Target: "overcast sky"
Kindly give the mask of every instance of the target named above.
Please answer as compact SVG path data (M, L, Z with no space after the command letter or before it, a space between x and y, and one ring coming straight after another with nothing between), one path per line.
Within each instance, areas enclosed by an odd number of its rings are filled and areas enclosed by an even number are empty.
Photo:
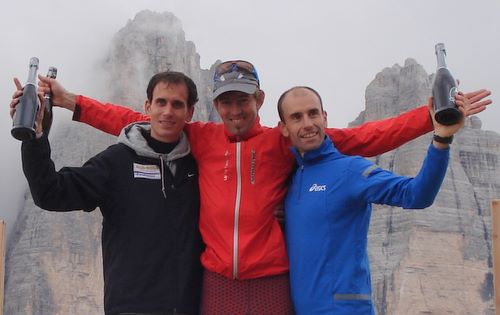
M428 73L434 72L436 63L434 52L434 43L445 42L448 53L448 65L454 76L461 80L461 90L468 91L484 87L491 90L493 102L500 96L500 2L496 0L414 0L342 1L266 0L242 1L198 0L125 0L85 1L51 0L3 1L0 5L0 99L5 107L0 113L1 172L0 185L0 216L11 222L24 189L25 181L20 169L20 143L10 136L11 121L8 115L8 105L13 91L12 76L18 76L23 83L26 79L29 58L36 55L40 60L40 72L44 75L51 64L58 67L60 80L69 90L92 96L90 86L93 76L89 70L105 55L112 36L141 10L147 9L158 12L171 11L182 21L187 40L193 41L201 58L201 66L206 69L217 59L246 59L252 61L259 71L262 87L266 92L266 102L261 111L262 122L273 126L277 121L275 105L280 93L293 85L308 85L317 89L323 97L330 126L345 127L364 107L364 90L378 72L397 63L401 65L410 56L423 65ZM483 128L500 132L500 104L493 104L487 112L479 115L483 123ZM54 114L68 119L60 110Z

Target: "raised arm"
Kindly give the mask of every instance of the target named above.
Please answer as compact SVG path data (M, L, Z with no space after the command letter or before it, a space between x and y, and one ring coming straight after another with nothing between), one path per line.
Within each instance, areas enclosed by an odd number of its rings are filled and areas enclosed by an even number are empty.
M73 116L73 120L83 122L109 134L118 135L123 127L133 122L149 120L149 116L144 115L122 106L110 104L104 104L96 100L69 92L56 80L39 76L39 92L43 94L46 93L51 93L54 106L62 107L74 112ZM16 86L19 92L18 83Z
M429 114L428 105L425 105L401 114L397 116L382 120L365 123L357 127L352 128L338 129L330 128L325 130L340 151L345 154L354 155L359 155L367 157L374 156L390 151L420 136L425 134L433 129L432 121ZM465 94L469 101L465 109L468 116L476 114L483 111L493 101L486 99L491 93L487 90L478 90L473 92Z
M104 104L96 100L80 95L76 97L76 104L73 116L73 120L88 124L89 125L104 132L114 135L119 135L122 128L131 123L138 121L149 121L149 116L136 112L129 108L108 103Z
M425 134L433 129L432 123L427 106L422 106L397 116L382 120L364 123L358 127L341 129L328 128L326 132L331 138L335 145L342 153L350 155L359 155L367 157L378 155L394 149L405 143Z
M414 178L404 177L395 175L390 172L381 169L367 160L361 162L368 164L362 169L362 174L352 174L363 178L357 181L358 185L354 191L360 191L368 202L398 206L405 208L424 208L430 206L433 202L445 177L449 156L449 145L452 141L453 135L463 127L468 99L462 95L457 95L456 102L458 108L464 115L459 123L454 125L446 126L433 121L434 127L434 138L428 149L427 155L419 172Z
M58 211L69 211L82 209L88 211L94 210L104 199L106 195L106 189L109 189L108 176L109 163L102 159L95 157L90 160L82 167L66 167L56 172L54 164L50 158L50 148L46 134L38 139L23 141L21 148L23 166L23 170L28 182L33 199L36 205L45 210Z

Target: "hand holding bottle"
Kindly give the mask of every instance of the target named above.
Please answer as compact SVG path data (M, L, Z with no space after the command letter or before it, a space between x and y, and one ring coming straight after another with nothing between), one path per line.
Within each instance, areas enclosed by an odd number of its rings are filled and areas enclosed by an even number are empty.
M455 103L455 96L458 92L457 84L446 64L445 59L446 53L444 43L438 43L435 47L435 51L437 59L437 69L434 80L432 92L433 96L434 112L435 120L444 125L454 125L462 118L461 113L458 109Z
M53 117L52 107L51 92L47 92L49 93L44 93L44 102L43 100L44 108L44 112L42 124L43 132L47 134L48 135L50 131L52 125ZM55 79L57 75L57 68L53 67L50 67L48 71L47 76L49 78Z
M62 107L74 111L76 103L76 95L66 90L56 79L52 78L46 77L40 75L38 76L39 80L38 85L39 93L45 94L50 92L51 94L52 105Z
M22 141L32 139L35 137L35 121L39 107L39 102L37 98L36 79L39 63L38 58L34 57L30 59L29 68L29 72L27 82L23 90L22 96L20 98L19 105L13 117L13 126L11 130L12 137Z
M462 92L458 92L454 97L454 102L456 106L457 111L459 111L460 119L456 123L451 125L447 124L443 124L436 120L436 116L434 110L435 105L433 104L434 100L431 96L428 104L431 115L433 122L434 128L434 132L433 145L438 148L447 148L451 144L453 139L453 135L457 132L464 126L465 118L468 114L468 111L471 107L470 100Z

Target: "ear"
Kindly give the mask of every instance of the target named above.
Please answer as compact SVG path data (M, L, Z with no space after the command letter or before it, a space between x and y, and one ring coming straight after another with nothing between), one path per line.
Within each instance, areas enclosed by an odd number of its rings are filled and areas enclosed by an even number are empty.
M324 119L324 127L327 128L328 124L327 116L327 112L325 111L323 111Z
M257 109L258 111L263 104L265 99L265 92L263 90L259 90L256 95L257 103Z
M150 110L151 106L151 103L148 101L150 100L146 100L144 104L144 112L149 115Z
M193 105L194 106L188 107L188 112L185 120L186 122L190 122L191 121L194 114L194 112L195 106Z
M279 121L278 126L280 129L281 133L284 137L288 138L290 134L287 128L285 123L281 121Z
M217 100L213 100L213 105L217 112L220 114L219 111L219 107L218 109L219 105L218 107L219 104Z

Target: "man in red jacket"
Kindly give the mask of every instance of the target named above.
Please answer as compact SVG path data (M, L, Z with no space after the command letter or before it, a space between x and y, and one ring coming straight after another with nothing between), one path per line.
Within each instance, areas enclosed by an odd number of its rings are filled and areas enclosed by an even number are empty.
M200 259L205 269L202 302L202 314L293 314L289 296L288 265L283 234L273 212L281 206L287 187L287 180L295 163L289 150L290 144L281 134L278 128L271 128L260 125L258 111L264 102L265 94L261 89L257 72L251 63L239 60L222 62L215 70L213 93L214 104L224 123L186 123L185 130L189 139L192 153L198 164L201 200L200 219L200 229L206 248ZM432 125L427 108L423 106L397 117L365 124L356 128L338 129L327 129L326 134L332 138L337 148L343 153L370 156L381 154L432 130ZM74 110L74 120L86 123L106 132L117 135L124 126L137 120L148 120L149 117L120 106L104 104L90 98L69 93L55 80L40 77L42 93L52 91L54 104ZM475 106L474 112L482 111L490 101L481 99L489 95L489 91L479 91L468 95Z

